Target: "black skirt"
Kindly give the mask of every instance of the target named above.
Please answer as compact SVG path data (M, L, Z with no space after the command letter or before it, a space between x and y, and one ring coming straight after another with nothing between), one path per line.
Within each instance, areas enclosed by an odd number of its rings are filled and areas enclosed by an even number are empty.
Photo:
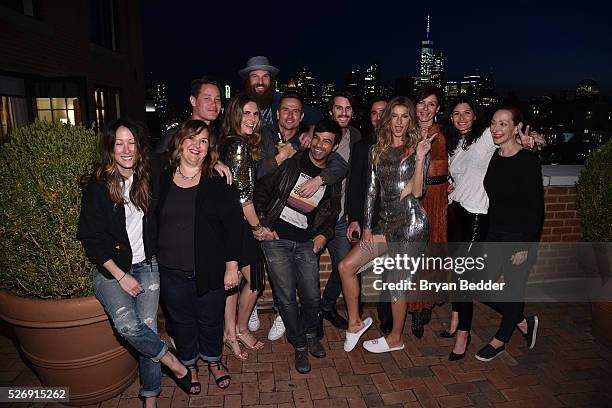
M264 279L265 273L263 253L262 254L260 243L254 238L252 230L248 222L245 220L243 224L242 253L239 262L239 267L242 268L250 265L250 289L253 291L260 291L264 289Z

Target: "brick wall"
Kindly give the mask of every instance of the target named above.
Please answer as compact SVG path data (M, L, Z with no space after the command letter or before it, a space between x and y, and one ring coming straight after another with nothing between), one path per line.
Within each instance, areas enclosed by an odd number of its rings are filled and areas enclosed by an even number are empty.
M537 280L551 279L576 270L576 263L575 252L571 249L557 243L564 242L574 242L581 241L582 237L581 227L576 208L576 188L572 186L548 186L544 188L545 194L545 213L540 247L537 264L532 272L532 279ZM321 261L320 282L323 289L331 271L331 262L327 250L322 256ZM272 299L270 285L266 283L266 288L263 295L257 303L262 307L270 306Z

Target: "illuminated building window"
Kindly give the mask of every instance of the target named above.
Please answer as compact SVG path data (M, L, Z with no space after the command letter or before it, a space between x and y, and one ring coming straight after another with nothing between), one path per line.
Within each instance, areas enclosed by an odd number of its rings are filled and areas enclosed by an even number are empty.
M12 130L13 129L12 110L10 103L10 97L6 96L0 96L0 142L4 142L8 140L8 137Z
M38 120L41 120L50 122L55 121L59 121L63 123L77 124L81 123L80 111L78 97L44 98L35 98L35 106Z
M116 119L120 116L120 106L119 93L117 90L105 88L96 88L94 93L96 117L96 123L99 129L100 129L109 121Z

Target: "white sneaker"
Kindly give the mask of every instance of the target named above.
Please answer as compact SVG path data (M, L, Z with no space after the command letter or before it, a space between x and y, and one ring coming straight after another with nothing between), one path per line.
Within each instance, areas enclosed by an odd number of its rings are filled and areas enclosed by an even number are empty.
M253 332L257 331L260 327L261 325L260 318L259 320L257 309L257 305L255 305L249 319L248 323L248 327L249 331Z
M284 323L280 315L277 315L272 325L268 334L268 340L273 341L275 341L281 338L284 334L286 330L285 327Z

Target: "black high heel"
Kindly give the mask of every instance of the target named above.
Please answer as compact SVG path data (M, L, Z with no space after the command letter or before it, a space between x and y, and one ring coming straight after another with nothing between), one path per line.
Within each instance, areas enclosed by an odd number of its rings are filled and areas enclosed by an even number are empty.
M448 360L451 361L455 361L460 360L464 358L467 352L467 350L471 341L471 334L469 334L468 337L465 348L464 352L460 354L454 353L452 350L449 355Z
M190 383L189 390L189 394L193 395L197 395L201 393L201 387L202 389L201 382L199 381L191 381ZM195 363L194 365L186 366L186 367L190 372L191 374L191 369L194 369L196 373L199 373L199 369L197 365ZM198 390L196 391L190 391L194 388L198 388ZM192 374L192 378L193 380L193 376Z
M184 377L179 377L170 369L170 375L175 381L180 388L184 391L189 394L190 392L192 381L192 377L191 372L187 366L187 373ZM178 359L177 355L178 355L177 351L173 347L169 347L167 351L172 354Z
M446 329L440 333L439 336L443 338L452 338L456 335L457 331L456 329L454 332L451 333Z
M208 369L210 373L213 377L217 386L222 389L226 389L227 388L231 385L231 377L229 374L218 376L220 377L215 377L215 376L212 371L211 367L215 365L218 371L222 368L226 370L227 371L229 371L227 367L219 360L215 362L208 362ZM222 386L221 383L225 381L230 380L227 384L228 385Z

